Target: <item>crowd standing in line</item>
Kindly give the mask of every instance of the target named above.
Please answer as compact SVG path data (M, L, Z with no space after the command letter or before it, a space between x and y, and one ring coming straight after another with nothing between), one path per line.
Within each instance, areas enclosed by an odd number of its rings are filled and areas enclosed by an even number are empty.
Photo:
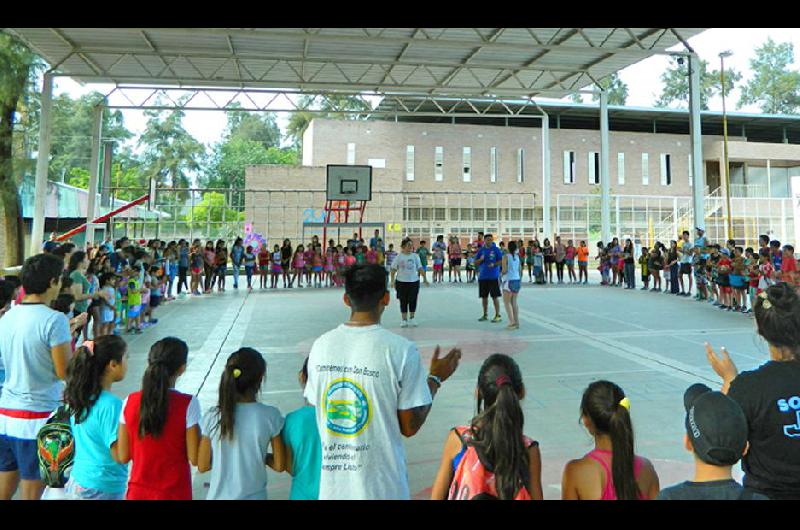
M415 252L409 238L401 243L401 252L385 251L377 233L367 248L355 236L345 247L329 245L323 258L318 240L292 250L290 241L258 254L237 238L229 253L224 242L149 242L145 250L124 239L83 252L71 244L45 245L45 253L26 259L20 278L5 277L0 288L0 499L40 499L45 485L61 487L71 499L192 499L191 468L212 472L208 499L266 499L267 468L292 473L292 499L410 499L402 437L414 437L426 420L438 390L458 368L461 352L455 348L442 357L438 346L426 371L415 344L380 325L393 286L397 290L404 324L413 326L420 283L427 283L425 257L434 256L434 282L444 281L436 260L453 259L453 248L438 237L430 251ZM670 270L670 292L687 296L694 278L700 300L711 298L722 308L751 306L758 333L769 344L770 360L755 370L739 373L726 350L706 345L707 361L722 380L722 392L693 384L682 397L686 411L685 448L695 456L693 479L664 489L649 459L636 454L630 408L636 405L611 381L595 381L584 391L579 410L580 421L594 440L594 449L563 468L563 499L800 499L800 306L793 249L764 237L757 252L727 243L725 250L707 242L699 229L694 239L641 251L642 276L657 282L660 271ZM152 344L140 389L123 400L111 393L112 386L126 377L128 360L126 340L114 334L122 325L134 333L158 321L152 316L163 300L172 300L171 284L182 294L190 270L193 294L202 282L205 293L225 290L228 260L234 264L233 287L237 289L242 265L249 280L264 267L286 285L343 285L351 318L316 341L297 376L307 404L288 415L259 401L259 392L269 378L266 362L259 352L245 346L229 356L219 383L219 403L203 413L196 398L173 389L186 368L189 347L180 338L165 337ZM520 402L527 394L518 365L509 357L499 352L484 360L476 382L477 416L449 433L430 497L437 499L542 499L540 444L525 434L537 428L535 422L525 425ZM487 321L488 295L492 296L498 322L501 290L512 330L519 326L516 298L528 255L530 276L553 277L547 266L556 263L557 281L577 263L584 279L588 258L585 242L530 242L527 248L513 241L502 250L489 234L481 234L471 257ZM597 260L606 283L634 288L633 244L615 242L599 248ZM742 460L744 484L734 482L730 469ZM69 415L66 426L52 421L59 414ZM747 277L747 289L741 289L737 276Z

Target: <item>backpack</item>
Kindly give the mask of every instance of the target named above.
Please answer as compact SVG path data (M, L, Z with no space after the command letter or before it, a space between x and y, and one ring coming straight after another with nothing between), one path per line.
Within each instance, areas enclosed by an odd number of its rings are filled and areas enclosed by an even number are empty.
M37 435L37 453L40 475L44 485L53 488L64 488L69 478L74 461L75 449L75 442L70 423L70 414L66 405L61 405L48 419L46 424L40 429Z
M471 443L473 436L470 427L457 427L453 429L459 437L462 443L461 459L457 467L452 480L447 500L497 500L497 492L495 486L495 474L484 466L475 448ZM521 487L515 496L513 500L531 500L531 496L526 487ZM529 447L537 442L524 436L525 447Z

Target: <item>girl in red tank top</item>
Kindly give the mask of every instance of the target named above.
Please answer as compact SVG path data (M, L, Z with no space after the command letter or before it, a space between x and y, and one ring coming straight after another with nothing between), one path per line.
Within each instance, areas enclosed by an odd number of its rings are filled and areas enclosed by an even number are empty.
M190 462L196 466L200 436L199 422L201 415L199 403L196 397L178 392L173 388L177 379L185 370L188 354L187 344L177 338L167 337L157 342L151 347L148 358L148 366L143 377L142 390L129 395L124 404L118 435L118 461L123 464L132 461L126 500L192 500L192 492Z
M654 499L659 491L659 479L651 463L647 459L634 455L634 439L629 410L630 402L618 385L608 381L595 381L585 390L581 404L581 421L594 438L596 447L581 459L569 461L564 470L562 482L562 500L642 500Z
M507 355L493 353L483 364L479 372L477 389L478 413L468 426L458 426L451 430L432 490L431 499L469 500L486 499L527 500L541 500L543 496L541 482L541 461L538 443L523 434L523 414L519 403L525 393L520 370L516 362ZM503 424L505 428L494 428Z

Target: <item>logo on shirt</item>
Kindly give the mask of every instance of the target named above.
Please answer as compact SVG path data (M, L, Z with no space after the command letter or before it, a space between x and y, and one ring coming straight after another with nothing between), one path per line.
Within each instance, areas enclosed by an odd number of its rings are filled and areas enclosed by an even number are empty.
M370 406L368 398L363 389L351 379L341 378L331 382L326 389L324 405L326 414L328 431L337 436L354 437L361 433L369 423L370 417Z
M800 396L793 396L787 399L779 399L777 402L778 407L781 412L795 412L797 420L796 424L788 425L784 425L784 433L786 437L796 438L800 437Z

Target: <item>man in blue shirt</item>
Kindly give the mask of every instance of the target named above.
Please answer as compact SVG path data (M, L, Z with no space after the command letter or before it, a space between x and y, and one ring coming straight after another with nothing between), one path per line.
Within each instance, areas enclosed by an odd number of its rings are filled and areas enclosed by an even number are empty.
M488 320L488 296L491 295L493 301L495 312L495 316L492 320L492 324L502 321L500 314L499 303L498 299L501 295L500 288L500 277L502 256L502 252L493 242L493 238L491 234L484 234L484 244L478 251L475 257L475 263L479 268L479 295L482 300L483 314L479 321L483 322Z

